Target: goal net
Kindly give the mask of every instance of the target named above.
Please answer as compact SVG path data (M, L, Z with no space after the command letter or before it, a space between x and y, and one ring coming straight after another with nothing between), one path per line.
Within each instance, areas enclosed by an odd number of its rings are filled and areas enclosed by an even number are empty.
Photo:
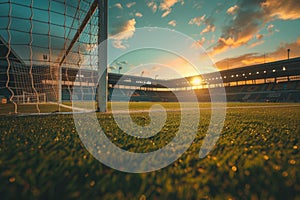
M9 112L19 113L19 104L29 103L33 104L37 104L35 112L40 112L38 104L42 102L45 103L57 104L59 109L61 102L72 101L72 92L76 87L76 101L95 101L96 92L98 77L98 51L97 47L99 42L99 3L105 0L79 0L75 1L65 0L30 0L26 1L8 0L0 0L1 11L0 16L0 92L7 100L8 104L13 105L14 110Z

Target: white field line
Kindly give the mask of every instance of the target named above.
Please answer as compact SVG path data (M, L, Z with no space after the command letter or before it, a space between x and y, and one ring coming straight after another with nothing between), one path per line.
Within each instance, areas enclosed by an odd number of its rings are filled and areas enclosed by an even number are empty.
M62 107L70 109L74 111L87 112L93 112L94 110L87 109L75 107L62 104L59 104L60 107ZM58 104L56 103L50 103L53 104Z
M16 116L24 117L29 116L45 116L50 115L48 116L53 115L65 115L78 114L87 113L96 112L93 110L89 110L81 108L73 108L72 106L68 106L63 104L59 104L59 106L70 109L70 110L74 110L73 111L67 112L58 112L42 113L28 113L20 114L16 114ZM50 104L54 105L58 105L57 103L53 102L47 102Z

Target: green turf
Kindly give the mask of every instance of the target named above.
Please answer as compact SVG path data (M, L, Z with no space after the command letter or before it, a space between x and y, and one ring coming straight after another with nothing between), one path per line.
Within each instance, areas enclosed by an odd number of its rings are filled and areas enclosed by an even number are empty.
M70 112L71 110L72 109L62 107L57 104L18 104L17 107L17 114L21 114L38 113L42 113L61 112ZM0 115L10 115L15 114L15 105L11 103L7 103L9 104L0 104Z
M62 105L56 104L17 104L17 113L15 113L15 108L14 104L10 103L6 104L0 104L0 115L14 115L16 114L23 115L21 114L39 113L67 112L72 112L72 105L76 108L90 110L96 110L96 102L83 102L79 101L74 103L70 102L65 102L64 101ZM139 102L108 102L108 112L112 111L112 105L114 105L113 110L115 111L124 110L128 105L131 110L145 110L149 109L152 105L158 104L162 105L165 109L170 110L176 110L180 109L180 104L171 102ZM297 105L297 103L244 103L228 102L226 106L229 107L252 106L265 106L286 105ZM212 104L204 102L199 104L199 108L210 108ZM183 102L183 106L186 108L191 108L195 105L193 103ZM75 112L83 110L74 109ZM215 103L218 104L220 103Z
M145 199L207 199L291 199L300 198L300 105L293 104L293 107L228 109L225 124L222 135L213 149L205 159L199 159L198 154L209 123L210 111L205 109L201 113L201 121L196 139L186 153L178 160L170 166L155 172L140 174L132 174L120 172L105 166L92 157L83 146L77 134L73 120L72 115L32 116L27 117L9 116L0 116L0 199ZM140 152L154 150L162 146L173 137L179 124L180 112L169 112L166 125L158 135L142 142L128 136L119 129L113 119L111 114L98 114L99 122L105 129L109 138L117 145L127 150ZM132 119L142 125L149 123L149 116L145 113L132 113ZM144 109L150 104L136 104L135 106ZM262 104L242 104L248 106L257 106ZM232 104L231 107L240 106L241 104ZM175 105L169 104L172 109Z

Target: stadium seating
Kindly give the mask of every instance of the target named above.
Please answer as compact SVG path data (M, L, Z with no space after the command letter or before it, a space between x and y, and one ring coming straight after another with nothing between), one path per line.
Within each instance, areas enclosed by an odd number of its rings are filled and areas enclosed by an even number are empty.
M300 81L293 81L291 82L273 83L269 83L254 85L232 86L225 87L227 99L227 101L234 102L300 102ZM176 102L179 100L188 102L193 100L195 95L199 102L207 102L211 101L211 94L214 94L214 89L198 89L194 90L166 91L140 90L127 89L117 88L109 88L108 93L108 100L116 101L153 102ZM80 87L82 88L77 88L75 97L76 98L72 100L95 100L95 93L97 92L89 87ZM72 89L65 86L62 90L62 97L63 101L69 101L71 97ZM9 93L5 92L7 93L8 97Z
M300 102L300 81L295 82L273 83L260 84L258 85L250 85L225 87L227 98L228 101L237 102L235 101L244 102ZM170 91L154 92L144 91L145 97L148 97L144 99L141 98L143 93L139 92L141 95L139 98L131 98L137 101L148 101L153 100L155 95L156 101L158 97L160 101L165 101L172 102L177 101L176 95L177 96L186 101L190 101L192 99L191 95L192 95L191 91L186 91L168 92ZM208 89L198 89L193 91L200 102L210 102L210 95Z

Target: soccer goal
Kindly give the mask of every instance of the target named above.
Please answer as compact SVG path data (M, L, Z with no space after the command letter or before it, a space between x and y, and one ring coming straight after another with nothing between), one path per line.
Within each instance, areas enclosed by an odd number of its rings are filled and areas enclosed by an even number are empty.
M13 1L9 0L7 1L0 1L1 13L0 18L1 22L0 29L0 93L8 100L8 104L13 104L15 108L13 112L18 113L18 108L19 104L38 104L46 102L55 103L59 106L65 102L71 102L75 91L81 94L76 94L77 101L97 101L101 111L106 111L107 87L106 52L99 51L98 44L107 39L107 0L80 0L76 1L64 0L45 0ZM103 72L103 68L106 73L99 73L99 71Z
M29 104L42 103L46 103L46 93L29 93L24 91L22 97L21 96L22 101L21 102L19 98L18 101L17 99L18 103ZM17 97L19 97L18 95Z

